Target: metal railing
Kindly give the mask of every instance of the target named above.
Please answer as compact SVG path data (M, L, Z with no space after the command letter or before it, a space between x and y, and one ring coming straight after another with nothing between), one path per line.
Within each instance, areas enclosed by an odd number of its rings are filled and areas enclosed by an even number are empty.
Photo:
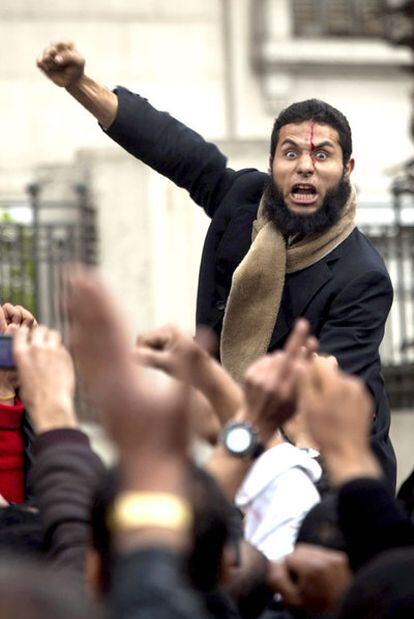
M407 167L404 173L395 179L392 189L393 201L392 206L393 222L389 224L368 224L361 227L382 255L387 265L394 288L394 300L386 326L384 338L381 348L383 372L390 401L393 408L414 408L414 176Z
M28 308L35 314L39 322L58 328L63 327L59 304L60 268L65 262L76 261L95 265L96 259L97 242L94 209L90 206L86 185L74 186L73 199L65 201L42 201L40 187L34 184L28 187L27 201L0 201L0 298L2 302L8 301Z

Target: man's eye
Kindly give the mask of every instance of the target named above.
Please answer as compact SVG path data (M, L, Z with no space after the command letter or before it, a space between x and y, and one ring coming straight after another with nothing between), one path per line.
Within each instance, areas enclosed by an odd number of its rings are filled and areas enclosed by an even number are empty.
M285 153L285 157L289 159L293 159L296 158L296 152L292 150L290 150Z
M319 161L323 161L327 159L328 158L328 154L327 153L323 151L320 151L315 154L315 158Z

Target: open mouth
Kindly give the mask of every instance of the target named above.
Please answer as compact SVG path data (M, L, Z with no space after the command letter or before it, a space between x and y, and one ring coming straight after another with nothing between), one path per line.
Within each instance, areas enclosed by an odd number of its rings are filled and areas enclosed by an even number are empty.
M309 184L302 183L298 183L293 186L289 196L295 204L307 206L308 205L313 205L317 200L319 195L316 189L313 185Z

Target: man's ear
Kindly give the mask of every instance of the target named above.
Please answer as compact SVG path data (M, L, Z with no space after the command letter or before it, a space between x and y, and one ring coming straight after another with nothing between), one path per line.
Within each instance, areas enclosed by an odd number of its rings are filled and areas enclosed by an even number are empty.
M274 155L272 158L270 155L269 159L269 163L268 174L271 175L272 175L273 166L274 160Z
M349 177L353 170L355 166L355 162L354 158L351 157L344 167L344 175L345 177Z

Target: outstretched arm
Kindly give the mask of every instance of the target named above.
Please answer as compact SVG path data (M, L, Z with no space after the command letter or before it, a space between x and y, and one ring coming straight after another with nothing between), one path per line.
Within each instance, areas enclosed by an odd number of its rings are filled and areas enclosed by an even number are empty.
M192 378L192 385L202 393L209 402L221 425L227 423L236 413L242 404L243 400L242 390L219 363L197 342L174 325L166 325L157 329L140 334L138 338L134 352L135 359L141 364L160 369L176 379L185 380L190 374Z
M226 194L230 186L239 174L227 167L227 160L214 144L206 142L200 135L166 113L156 110L142 97L120 87L113 92L84 74L85 60L71 42L62 41L54 43L47 47L37 62L38 67L57 85L64 88L91 113L95 116L111 138L131 154L174 182L178 186L186 189L194 201L205 209L208 215L212 216Z

